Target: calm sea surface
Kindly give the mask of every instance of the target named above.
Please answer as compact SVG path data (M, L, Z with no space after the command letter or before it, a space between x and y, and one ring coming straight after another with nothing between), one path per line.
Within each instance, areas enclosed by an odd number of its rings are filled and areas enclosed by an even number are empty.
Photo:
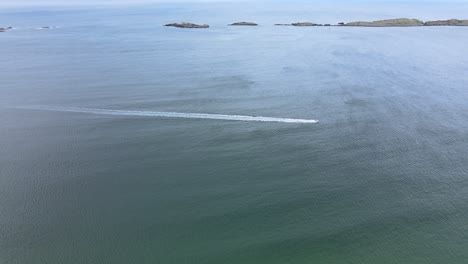
M466 52L468 28L444 27L404 28L272 27L274 17L258 27L226 27L227 21L210 9L201 17L200 11L191 17L188 9L135 9L55 11L3 11L0 17L1 26L16 26L14 30L0 34L0 263L178 263L353 263L455 263L467 263L468 252L468 57ZM321 120L316 124L252 122L164 117L126 116L45 110L40 107L59 109L82 108L258 116ZM181 20L212 24L211 29L193 30L160 27L162 24ZM37 30L43 26L57 27L49 30Z

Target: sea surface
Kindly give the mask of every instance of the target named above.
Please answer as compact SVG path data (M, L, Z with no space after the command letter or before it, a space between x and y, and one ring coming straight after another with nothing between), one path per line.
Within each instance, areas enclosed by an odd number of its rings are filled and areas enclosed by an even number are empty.
M273 27L273 23L293 23L296 17L278 17L265 12L256 21L253 12L247 12L249 19L262 23L259 27L226 27L235 18L226 8L220 14L216 6L78 9L68 10L4 10L0 12L0 26L14 26L14 30L0 33L0 264L46 263L163 263L300 264L304 263L389 264L468 263L468 27L433 27L411 28ZM164 23L183 21L212 24L209 29L193 30L161 27ZM294 122L262 122L258 117L316 120L320 123ZM339 23L331 16L322 23Z

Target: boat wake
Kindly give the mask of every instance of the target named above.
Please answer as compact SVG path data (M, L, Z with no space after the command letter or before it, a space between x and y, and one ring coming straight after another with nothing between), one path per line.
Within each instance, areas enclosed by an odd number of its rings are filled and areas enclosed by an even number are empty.
M81 113L101 115L130 116L155 117L176 118L199 119L209 119L220 120L237 121L260 122L269 122L292 123L302 123L307 124L317 123L320 121L313 119L305 119L283 118L271 117L255 116L233 115L216 114L198 113L163 112L155 111L137 111L123 110L101 109L91 108L69 107L39 106L26 106L17 108L26 109L48 111L64 112Z

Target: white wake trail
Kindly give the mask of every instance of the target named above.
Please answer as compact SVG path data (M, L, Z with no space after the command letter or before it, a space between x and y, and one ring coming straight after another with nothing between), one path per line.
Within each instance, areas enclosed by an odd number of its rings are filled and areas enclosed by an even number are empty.
M68 107L39 106L38 106L29 106L25 107L18 107L24 109L37 110L50 111L65 112L82 113L102 115L132 116L158 117L175 118L202 119L228 120L233 121L267 122L296 123L317 123L320 121L313 119L303 119L283 118L271 117L255 116L233 115L214 114L198 113L163 112L153 111L137 111L123 110L101 109L90 108Z

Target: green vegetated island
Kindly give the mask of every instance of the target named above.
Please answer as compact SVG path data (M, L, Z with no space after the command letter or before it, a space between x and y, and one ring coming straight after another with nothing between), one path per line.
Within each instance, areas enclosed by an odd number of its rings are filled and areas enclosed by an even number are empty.
M341 22L335 25L327 24L321 24L309 22L300 22L288 24L273 24L276 26L294 26L301 27L324 26L331 26L354 27L408 27L431 26L468 26L468 20L464 20L454 19L446 20L426 21L426 22L416 19L400 18L398 19L392 19L373 21L370 22L362 21L351 22L347 23ZM209 28L209 24L196 24L184 22L180 23L174 23L163 25L168 27L189 28ZM234 23L228 25L230 26L258 26L258 24L254 22L236 22Z

